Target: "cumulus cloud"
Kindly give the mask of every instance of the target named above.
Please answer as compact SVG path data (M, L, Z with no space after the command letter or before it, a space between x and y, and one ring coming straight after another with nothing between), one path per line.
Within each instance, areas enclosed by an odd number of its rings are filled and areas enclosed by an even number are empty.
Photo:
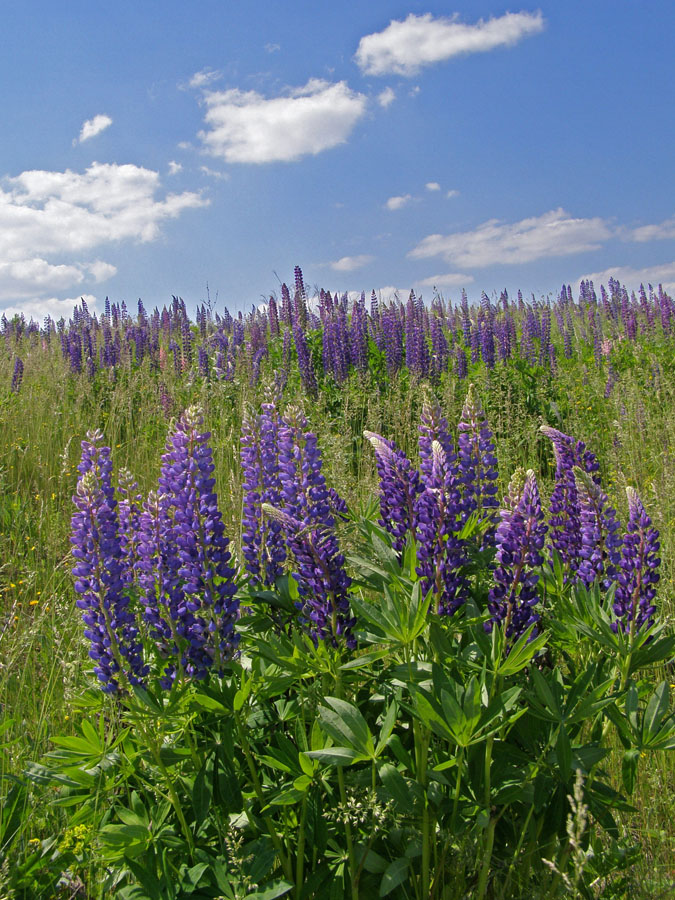
M459 195L459 191L455 189L449 189L446 194L446 198L451 199Z
M675 238L675 217L658 224L647 225L636 228L629 232L629 238L638 242L646 242L654 240L671 239Z
M445 273L422 279L418 283L422 286L441 288L446 287L461 287L471 283L475 280L473 276L460 273Z
M330 267L335 271L350 272L362 267L373 261L374 257L372 255L364 254L353 256L345 256L334 262L330 263Z
M92 313L97 310L97 298L90 294L83 294L76 297L65 299L60 299L52 297L22 300L20 304L13 303L0 310L9 318L16 314L23 314L27 320L33 319L41 324L46 315L50 315L55 320L72 318L74 307L80 305L82 300L86 301L87 306Z
M579 219L570 217L562 208L548 212L538 217L527 218L515 223L503 224L496 219L485 222L472 231L454 233L449 235L433 234L423 239L408 255L413 258L426 258L441 256L449 263L464 267L481 267L496 264L516 264L530 262L542 258L562 256L597 249L612 235L612 231L602 218Z
M161 199L156 196L160 186L159 173L133 165L100 164L95 162L84 172L31 170L3 180L0 186L0 299L34 296L71 289L89 278L99 282L115 274L115 266L102 260L76 259L97 247L124 240L153 241L159 236L161 224L168 219L176 218L183 210L204 205L208 202L197 193L168 194Z
M438 182L427 182L425 186L426 190L431 192L435 192L440 191L441 187Z
M206 68L194 74L189 80L188 85L190 88L201 89L206 87L221 78L221 74L218 70L214 70L209 68Z
M606 285L610 277L616 279L629 290L637 290L641 284L646 287L649 283L655 287L660 284L669 293L675 292L675 261L651 267L639 268L624 266L611 267L601 271L583 275L577 280L577 284L582 280L592 280L595 285L604 284Z
M91 119L84 122L81 128L78 138L73 141L73 145L84 142L96 136L112 125L112 118L104 114L100 114L95 116Z
M382 91L378 94L377 99L378 104L383 108L387 108L394 101L396 96L394 91L391 87L387 87Z
M357 64L365 74L379 76L391 74L413 77L422 67L437 63L458 55L488 51L501 46L511 46L524 38L542 31L545 22L541 13L520 12L507 14L471 25L460 23L457 16L434 18L431 13L420 15L411 14L403 21L393 19L383 31L364 36L360 41L355 57Z
M293 161L307 155L314 155L345 142L366 110L367 97L351 90L345 82L332 83L319 79L310 79L305 86L290 90L283 96L267 98L254 91L230 90L204 93L206 129L198 133L207 153L231 163L268 163L282 161Z
M404 195L394 196L388 198L385 205L391 212L402 208L412 200L412 197L409 193Z
M182 171L183 167L181 163L171 160L168 165L169 175L173 175L177 174Z

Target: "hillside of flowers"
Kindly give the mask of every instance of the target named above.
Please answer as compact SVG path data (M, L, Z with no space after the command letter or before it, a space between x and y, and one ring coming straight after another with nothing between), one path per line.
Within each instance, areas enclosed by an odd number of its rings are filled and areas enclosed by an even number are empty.
M194 323L180 297L154 311L106 300L103 312L92 313L82 301L69 321L0 319L0 703L0 884L3 897L144 898L442 898L667 897L675 887L673 813L675 727L673 602L675 499L675 301L658 285L630 293L618 282L563 287L557 297L401 298L310 291L297 267L293 284L246 314L199 304Z

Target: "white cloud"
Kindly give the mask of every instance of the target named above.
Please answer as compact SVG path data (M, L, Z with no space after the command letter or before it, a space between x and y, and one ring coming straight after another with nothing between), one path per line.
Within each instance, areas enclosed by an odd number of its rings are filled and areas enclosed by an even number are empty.
M428 182L425 186L426 190L431 192L435 192L440 191L441 187L438 182Z
M183 210L205 205L208 201L196 193L168 194L160 200L156 196L160 186L158 173L133 165L100 164L95 162L85 172L32 170L0 181L0 297L9 300L72 289L90 277L99 282L115 274L115 267L106 261L74 259L97 247L124 240L148 242L158 238L162 221L177 217Z
M646 242L654 240L671 239L675 238L675 216L661 223L643 226L636 228L629 232L630 239L639 242Z
M353 256L345 256L334 262L330 263L330 267L335 271L350 272L362 267L373 261L374 257L372 255L364 254Z
M637 290L642 283L645 287L650 283L656 288L660 283L669 294L675 292L675 261L669 263L638 269L626 266L618 266L601 271L580 276L577 280L577 284L582 280L592 280L595 286L602 284L607 284L610 277L616 279L629 290Z
M446 196L447 199L451 199L459 195L459 191L455 189L451 189L447 191Z
M409 193L404 195L390 197L386 202L387 209L394 211L402 208L410 202L412 197Z
M168 167L169 171L169 175L173 175L177 174L182 171L183 167L181 163L172 160L169 162Z
M104 114L99 114L93 118L84 122L78 138L73 141L73 145L80 144L96 136L109 127L113 122L112 118Z
M200 171L204 174L210 177L220 180L229 180L230 176L228 172L221 172L213 169L205 165L200 166Z
M428 258L441 255L448 263L464 267L479 267L497 264L514 264L530 262L542 258L562 256L597 249L606 240L612 236L612 231L602 218L580 219L571 218L564 210L559 208L537 217L528 218L512 224L501 224L495 219L485 222L472 231L443 235L437 234L426 236L408 255L413 258Z
M473 276L460 273L447 273L436 275L431 277L425 278L418 282L422 286L435 287L439 288L448 287L461 287L475 281Z
M281 49L281 44L269 42L265 44L264 48L266 52L271 54L276 52Z
M443 61L458 55L488 51L500 46L511 46L523 38L540 32L545 25L541 12L506 13L497 19L481 20L476 25L467 25L457 21L457 16L437 18L428 13L419 16L411 14L403 21L393 20L383 31L365 36L361 39L355 57L357 64L365 74L377 76L391 74L411 76L417 73L422 67Z
M204 99L207 109L205 120L208 130L198 133L207 153L231 163L264 163L296 160L303 156L322 152L346 141L357 122L365 114L367 97L351 90L345 82L331 83L318 79L312 79L303 87L291 90L284 96L268 99L254 91L229 90L222 92L205 92Z
M113 265L104 261L98 260L87 264L86 268L94 279L96 283L100 283L114 276L117 272L117 268Z
M5 307L0 312L5 314L9 318L16 314L23 314L27 320L33 319L41 324L45 316L50 315L56 322L62 317L67 320L72 317L75 305L80 305L82 300L85 300L90 312L96 312L97 298L89 294L84 294L77 297L65 299L59 299L54 297L44 298L35 298L22 301L18 304L14 303Z
M188 85L190 88L201 89L206 87L221 78L221 74L218 70L214 70L209 68L206 68L194 74L189 80Z
M383 108L387 108L395 99L396 95L394 91L391 87L387 87L377 95L377 101L379 105Z

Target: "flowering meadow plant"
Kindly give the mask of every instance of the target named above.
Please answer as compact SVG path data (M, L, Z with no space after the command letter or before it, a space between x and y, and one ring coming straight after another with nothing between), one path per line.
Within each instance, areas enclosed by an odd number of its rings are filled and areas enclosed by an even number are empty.
M662 289L628 293L615 281L597 294L589 281L554 298L482 297L479 304L319 292L309 297L300 270L278 296L245 314L199 307L192 323L180 298L154 311L111 303L95 313L82 302L69 322L0 320L4 365L0 434L14 436L0 464L0 519L11 546L0 572L4 596L0 682L32 696L35 721L1 697L11 720L3 739L0 886L17 897L167 898L485 898L626 897L669 837L655 838L645 794L661 805L675 730L670 693L675 642L668 624L672 564L671 427L665 414L672 396L675 305ZM42 517L30 536L15 537L32 512ZM46 571L43 581L23 580L23 564ZM70 516L72 556L61 564ZM59 710L43 713L42 686ZM7 644L29 622L22 647ZM11 425L22 408L31 428ZM36 376L49 371L49 391Z
M112 454L95 431L83 443L72 528L75 585L98 684L82 701L90 715L74 737L55 738L56 750L30 768L33 781L55 785L59 802L75 813L104 874L104 890L122 898L298 898L557 897L573 889L579 897L595 897L597 885L614 883L634 852L621 836L616 814L628 813L643 754L675 748L675 717L669 711L667 682L653 686L643 674L674 654L675 641L658 621L659 536L636 492L628 488L628 522L623 528L602 487L598 466L583 444L554 429L543 430L554 446L556 479L550 499L542 497L534 470L516 470L500 502L495 442L476 390L471 386L456 432L431 394L422 406L418 461L409 459L390 438L367 431L379 482L377 508L357 517L326 481L318 440L301 408L270 400L246 413L239 447L243 478L241 544L228 541L218 506L211 439L201 410L192 407L171 423L156 488L144 498L128 471L114 477ZM616 734L622 747L622 783L613 785L605 766ZM77 865L76 844L62 841L55 858ZM575 842L584 862L569 841L569 816L576 816Z

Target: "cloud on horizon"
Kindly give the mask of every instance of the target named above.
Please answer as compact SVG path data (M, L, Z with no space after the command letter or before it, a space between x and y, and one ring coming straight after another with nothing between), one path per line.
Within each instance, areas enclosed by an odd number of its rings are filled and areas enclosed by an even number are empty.
M329 264L331 269L335 271L347 272L351 272L368 264L374 260L374 256L367 254L361 254L359 255L342 257L338 260Z
M133 165L102 164L94 162L84 172L31 170L0 181L0 302L39 296L73 288L91 279L98 283L116 274L115 266L105 261L82 259L89 251L125 240L147 243L158 238L163 221L177 217L186 209L207 205L209 201L197 193L166 194L161 200L155 197L161 185L157 172Z
M573 218L560 207L540 216L527 218L515 223L505 224L496 219L491 219L471 231L453 233L448 235L433 234L426 237L407 254L412 259L423 259L441 256L447 263L463 267L485 267L497 264L515 264L531 262L543 258L562 256L598 249L614 233L606 221L598 217L586 219Z

